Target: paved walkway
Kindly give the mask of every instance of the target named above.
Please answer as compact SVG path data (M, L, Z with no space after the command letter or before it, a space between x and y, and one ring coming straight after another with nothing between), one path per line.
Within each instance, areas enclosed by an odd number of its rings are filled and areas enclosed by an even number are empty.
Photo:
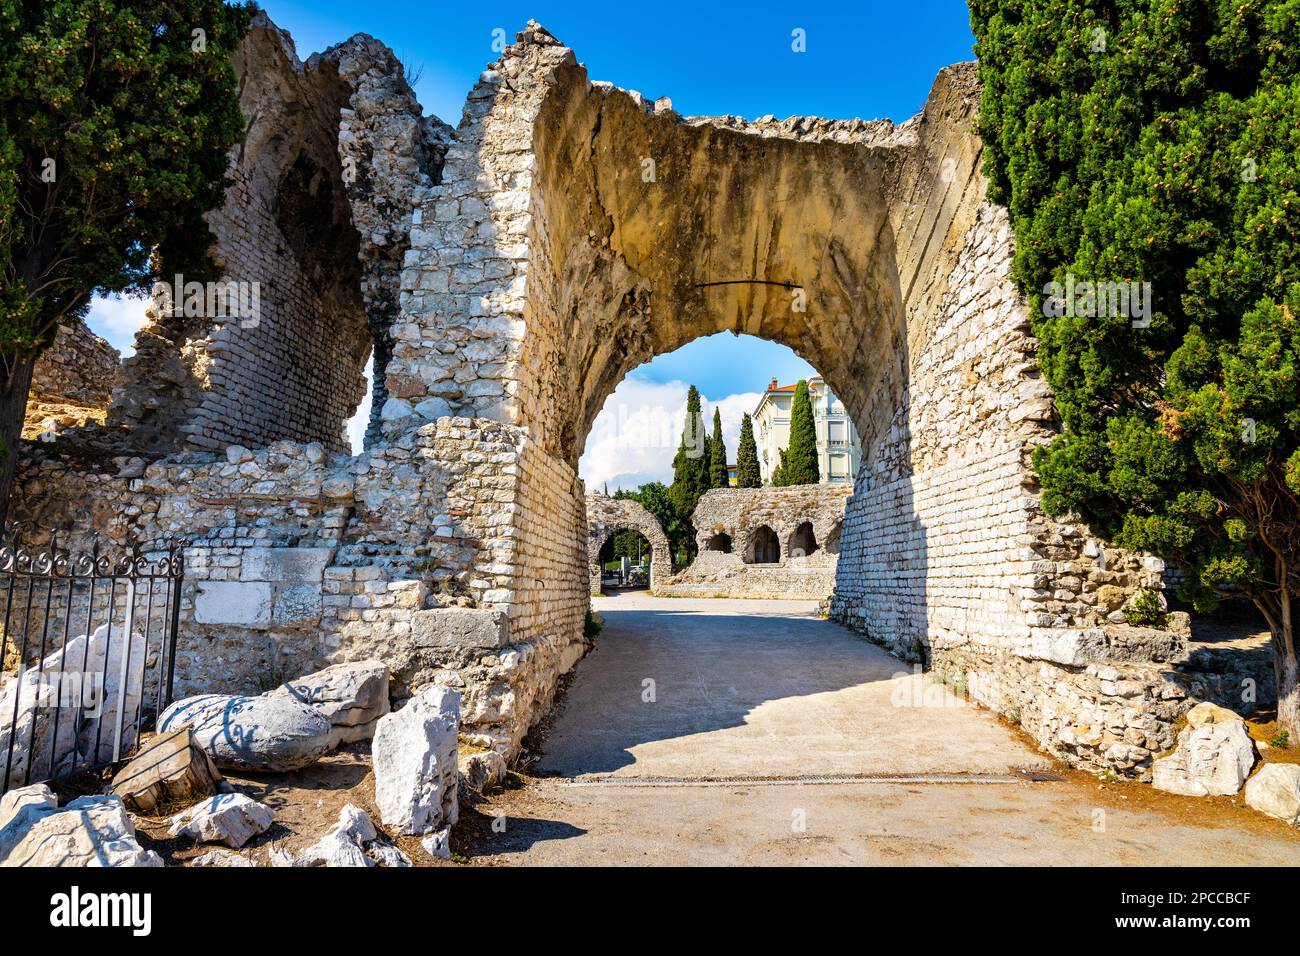
M476 834L468 855L486 862L533 864L743 864L1300 865L1300 833L1228 803L1169 797L1137 785L1107 787L1076 773L1054 782L1030 782L1015 770L1047 766L1046 760L983 710L961 705L948 692L851 632L815 618L812 603L650 598L629 594L593 602L607 621L593 651L581 662L546 735L535 779L523 788L496 794L464 820ZM503 832L489 823L498 814L508 822Z
M994 774L1047 765L1041 755L1010 736L991 714L966 705L932 679L843 627L815 618L815 602L659 599L634 593L594 602L608 622L589 655L581 662L548 738L539 770L580 778L611 775L621 778L666 777L696 779L906 774Z

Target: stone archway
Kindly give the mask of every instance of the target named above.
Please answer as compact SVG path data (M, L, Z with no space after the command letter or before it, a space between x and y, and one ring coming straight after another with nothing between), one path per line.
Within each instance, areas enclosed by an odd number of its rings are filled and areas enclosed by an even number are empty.
M1053 434L1051 395L1039 372L1026 309L1011 277L1012 242L1007 212L988 202L973 125L979 94L974 63L941 70L920 116L907 123L679 116L670 104L589 80L575 54L532 22L475 87L443 169L443 188L420 207L402 284L407 295L387 378L403 383L406 397L384 409L390 442L423 426L419 406L431 398L480 429L499 422L518 435L518 495L510 582L493 591L512 615L513 639L553 646L579 640L589 582L554 553L565 540L583 540L576 469L591 423L619 381L644 361L721 330L785 343L820 371L850 413L862 438L863 461L843 521L830 615L906 656L987 676L982 703L1016 713L1042 740L1058 740L1057 708L1039 709L1046 677L1026 661L1078 661L1083 631L1107 625L1085 531L1046 518L1034 490L1030 453ZM1123 771L1162 747L1163 731L1124 751ZM1126 588L1148 580L1135 556L1125 556ZM975 534L962 503L977 503L983 517ZM1115 763L1090 743L1086 760Z
M812 521L803 521L795 527L789 538L786 550L787 557L802 557L814 554L820 549L815 533Z
M669 542L658 521L645 507L635 500L613 498L597 493L590 493L585 498L587 518L587 559L591 594L599 594L601 589L601 572L599 554L607 539L618 530L629 529L637 530L648 540L651 550L650 588L653 593L660 583L672 574L672 560Z
M781 562L783 555L779 537L770 526L764 524L745 533L744 560L746 564L777 564Z
M593 419L618 382L639 364L699 337L730 330L787 344L819 370L855 420L864 453L838 538L814 521L816 537L837 560L830 616L910 658L966 674L974 695L1074 763L1140 776L1172 739L1171 671L1151 663L1177 640L1141 646L1111 631L1133 591L1160 586L1159 563L1099 546L1086 529L1043 515L1030 456L1054 431L1051 393L1038 370L1028 313L1011 277L1012 243L1007 211L988 202L973 123L979 96L974 63L941 70L920 115L906 123L678 116L669 103L589 80L574 53L533 22L475 84L456 131L423 117L389 50L364 35L300 65L286 36L261 17L236 60L250 126L226 205L212 216L218 260L256 280L286 252L294 282L267 284L260 328L218 335L205 328L149 328L117 402L122 454L66 455L57 447L25 453L16 504L40 526L83 532L94 525L143 541L174 540L196 552L176 672L185 689L245 690L270 661L300 674L328 661L383 656L404 690L447 679L463 687L462 737L512 757L582 653L591 579L588 499L576 466ZM320 410L311 382L280 374L255 347L335 288L354 335L279 337L274 344L347 349L346 361L288 362L329 372L328 394L346 397L317 418L284 409ZM341 417L359 396L366 342L391 351L374 391L380 420L360 460L341 457ZM316 211L343 225L324 259L287 241ZM282 179L300 151L282 143L284 130L307 134L314 167ZM243 402L241 388L255 378L262 405ZM214 640L238 649L211 667ZM791 512L765 521L786 536ZM1097 684L1096 664L1118 676ZM669 570L666 543L655 563Z

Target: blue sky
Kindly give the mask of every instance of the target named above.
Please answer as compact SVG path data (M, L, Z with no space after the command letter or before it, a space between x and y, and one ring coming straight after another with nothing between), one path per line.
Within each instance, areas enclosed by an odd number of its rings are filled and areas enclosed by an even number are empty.
M913 0L909 3L756 3L715 5L682 2L593 4L552 2L472 4L262 0L273 20L292 34L301 60L358 32L370 33L393 48L407 67L421 74L415 88L425 110L456 126L465 98L480 72L497 57L492 41L504 35L508 41L533 17L574 50L592 77L654 97L668 96L683 115L809 115L902 121L920 111L938 69L973 57L968 11L963 0ZM772 376L786 383L813 373L811 368L786 347L727 332L698 341L636 369L610 399L590 438L580 470L589 483L614 487L670 477L675 434L665 455L648 446L628 449L626 421L659 421L683 407L687 383L696 384L706 399L706 416L720 406L731 451L742 411L749 411ZM144 313L139 299L95 302L87 323L127 355ZM359 438L369 402L358 413L351 432ZM791 49L795 30L803 31L805 53Z
M497 57L492 48L493 30L502 29L510 42L531 16L574 50L592 77L653 96L669 96L684 115L737 114L752 118L765 114L906 119L920 110L938 69L973 57L968 11L963 0L848 3L617 3L511 2L448 4L404 2L355 3L338 0L287 2L263 0L271 18L295 37L301 59L361 31L388 43L406 64L424 70L416 89L425 110L456 126L466 94L482 69ZM806 31L806 53L791 51L791 34L797 27Z

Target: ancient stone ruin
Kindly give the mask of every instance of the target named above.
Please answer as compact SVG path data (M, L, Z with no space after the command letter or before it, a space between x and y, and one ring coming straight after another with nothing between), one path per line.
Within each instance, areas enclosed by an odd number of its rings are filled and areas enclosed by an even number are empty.
M232 155L233 185L212 220L217 260L233 283L258 283L257 309L235 317L191 314L160 294L100 426L91 424L27 448L14 503L33 528L61 530L65 544L96 531L113 539L184 543L187 566L177 667L178 693L251 691L268 672L293 676L336 662L379 658L390 664L399 698L438 683L460 689L463 741L511 757L552 700L559 677L585 653L594 506L575 470L588 432L605 399L631 368L704 335L733 330L786 344L817 368L853 415L865 456L838 532L814 514L812 534L828 557L838 536L830 616L909 658L963 676L979 702L1016 720L1046 748L1081 766L1149 777L1152 754L1173 745L1172 721L1191 704L1171 663L1183 638L1126 627L1121 608L1141 588L1161 588L1161 563L1115 550L1043 514L1029 456L1055 429L1051 395L1036 366L1028 315L1010 276L1012 239L1006 211L986 201L979 140L971 130L979 93L973 63L941 70L921 114L907 122L678 116L669 102L590 80L571 49L531 22L472 88L456 129L422 113L391 50L363 34L300 63L288 35L260 17L236 57L248 134ZM348 455L343 426L362 398L367 357L374 356L373 417L364 454ZM754 529L722 516L701 524L702 548L722 533L742 559ZM797 528L770 524L782 560ZM639 526L625 513L600 524Z
M845 506L852 490L844 485L824 484L807 486L713 489L703 494L691 518L697 534L698 557L660 592L677 595L764 599L777 598L828 599L835 584Z
M650 589L657 593L672 573L672 558L668 540L657 519L640 502L593 493L586 496L585 505L587 520L587 549L591 594L600 594L602 585L599 559L600 551L611 535L620 530L631 529L643 534L650 546Z

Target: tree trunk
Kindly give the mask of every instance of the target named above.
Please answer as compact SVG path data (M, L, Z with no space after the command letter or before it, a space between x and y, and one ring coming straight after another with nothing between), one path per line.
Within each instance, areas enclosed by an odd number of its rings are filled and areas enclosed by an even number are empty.
M3 455L3 462L0 466L0 529L4 529L8 524L10 499L27 404L37 357L14 357L9 359L10 371L0 392L0 451Z
M1292 744L1300 744L1300 674L1300 670L1294 650L1288 655L1278 641L1278 636L1274 635L1274 663L1278 702L1277 707L1277 724L1280 729L1288 732Z

